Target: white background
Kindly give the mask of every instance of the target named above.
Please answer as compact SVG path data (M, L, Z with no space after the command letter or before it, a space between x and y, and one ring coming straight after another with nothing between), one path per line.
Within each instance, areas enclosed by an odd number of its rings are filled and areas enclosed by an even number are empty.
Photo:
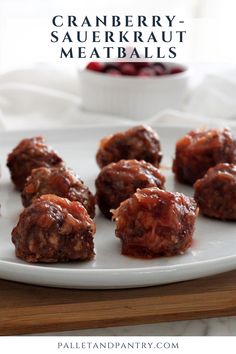
M149 0L142 1L134 0L98 0L100 1L88 0L84 1L78 0L0 0L0 72L19 67L26 67L32 64L40 62L54 63L59 62L55 54L52 50L52 45L50 42L50 22L53 15L65 12L69 14L79 15L83 12L89 15L100 13L114 13L132 14L136 13L175 14L181 16L191 23L190 42L186 44L186 49L181 60L203 62L229 62L234 63L236 59L236 51L234 44L235 24L235 12L236 4L234 0ZM81 61L73 61L68 64L68 59L66 65L84 65Z

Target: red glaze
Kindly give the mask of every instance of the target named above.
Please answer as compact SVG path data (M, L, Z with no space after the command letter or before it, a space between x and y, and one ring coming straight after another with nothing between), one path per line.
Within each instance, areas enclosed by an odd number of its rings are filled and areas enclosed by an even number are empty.
M223 129L199 130L191 131L179 140L177 140L175 157L173 163L173 171L175 174L178 181L184 183L192 185L197 179L202 178L210 167L212 167L221 162L232 163L236 163L236 138L233 134L230 129L225 128Z
M151 258L163 256L172 256L184 253L192 244L192 240L195 222L198 211L196 203L193 199L179 193L173 193L154 187L139 190L129 198L122 202L118 209L113 212L113 217L116 222L116 236L121 239L122 245L122 254L140 258Z
M54 194L60 197L68 199L72 201L78 201L85 207L92 219L95 215L95 199L89 189L78 176L73 173L73 171L64 167L56 167L52 168L40 167L32 170L31 175L27 179L23 190L21 194L22 202L25 207L29 206L32 202L34 200L45 194Z
M34 168L43 167L60 167L64 165L64 162L50 146L46 145L44 138L40 136L27 139L23 139L13 150L8 156L7 162L7 166L9 169L11 174L11 178L17 189L21 191L24 187L27 178L31 173Z
M100 141L100 145L96 155L96 159L98 164L101 168L108 164L112 162L117 162L122 159L129 160L134 159L139 160L143 160L152 164L158 168L162 158L162 154L161 149L159 138L157 134L151 127L144 125L140 125L129 129L127 131L116 133L110 136L104 138Z
M72 202L66 199L53 195L43 195L35 201L20 214L18 223L12 232L12 240L16 249L16 256L28 262L38 262L49 263L73 261L83 261L92 259L94 256L94 249L93 236L96 230L95 224L89 216L85 208L78 202Z

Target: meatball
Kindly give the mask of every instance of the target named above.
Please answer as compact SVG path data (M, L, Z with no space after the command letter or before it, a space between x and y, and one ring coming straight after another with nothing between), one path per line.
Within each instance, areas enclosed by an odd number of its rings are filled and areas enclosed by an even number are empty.
M175 174L178 181L184 183L192 185L197 179L202 178L209 168L212 167L221 162L232 163L236 163L236 139L230 130L225 128L226 129L212 130L199 130L190 132L176 143L176 153L173 165L173 171Z
M12 240L16 249L16 256L28 262L43 262L47 263L73 261L83 261L92 259L94 256L94 249L93 236L95 232L95 225L85 209L80 202L72 202L54 195L43 195L38 199L34 200L32 204L21 213L17 226L12 230Z
M148 258L152 258L162 256L172 256L184 253L191 245L195 222L198 210L195 200L180 193L173 193L153 187L139 190L128 199L121 203L120 207L113 212L113 216L116 221L116 236L121 239L122 245L122 254L135 257Z
M129 159L144 160L153 164L154 166L159 167L162 156L159 138L156 132L147 126L141 125L132 128L124 132L117 133L113 135L107 137L101 140L99 149L97 153L96 158L98 164L101 168L108 164L112 162L117 162L122 159Z
M121 160L118 162L109 164L102 169L96 180L96 196L98 205L103 214L108 218L112 217L110 210L115 209L119 206L121 202L130 197L137 189L137 188L154 187L164 188L165 179L163 175L161 175L158 169L151 164L144 161L130 160Z
M202 179L197 180L194 185L195 191L195 199L199 206L200 210L204 215L215 218L225 220L236 220L236 165L234 164L220 163L214 167L210 168L207 172Z
M17 189L21 191L23 188L27 177L30 175L33 168L42 167L42 166L47 167L59 166L63 165L63 161L52 148L46 145L44 139L41 137L32 137L34 138L26 139L22 140L13 150L8 156L7 165L10 170L11 178Z
M63 167L55 167L51 168L43 167L32 170L31 175L27 179L23 190L21 195L22 197L22 202L25 207L29 206L32 202L34 200L42 195L47 194L54 194L61 197L66 198L72 201L79 201L86 209L89 214L92 218L95 216L95 199L89 189L78 176L77 176L70 170Z

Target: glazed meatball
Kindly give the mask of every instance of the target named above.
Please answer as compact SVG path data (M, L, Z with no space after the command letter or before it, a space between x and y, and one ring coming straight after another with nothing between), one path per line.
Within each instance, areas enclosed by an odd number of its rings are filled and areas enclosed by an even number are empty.
M44 166L44 167L48 167L59 166L63 165L63 161L52 148L47 145L42 137L32 137L34 138L26 139L22 140L13 150L8 156L7 165L10 170L12 180L18 190L22 191L27 177L31 174L32 169Z
M14 243L16 251L16 256L28 262L43 262L48 263L72 261L83 261L92 259L94 256L94 249L93 236L95 232L95 225L85 209L80 202L72 202L54 195L44 195L35 201L21 213L17 226L12 230L12 242Z
M79 201L86 209L89 214L92 218L95 216L95 198L92 194L89 189L78 176L77 176L70 170L63 167L55 167L51 168L43 167L32 170L31 175L27 179L23 190L21 195L22 197L22 202L25 207L30 205L32 201L44 194L54 194L61 197L66 198L72 201Z
M154 187L164 188L165 179L163 175L161 175L158 169L151 164L144 161L130 160L121 160L118 162L109 164L102 169L96 180L96 196L98 205L103 214L108 218L112 217L110 210L115 209L119 206L121 202L130 197L137 189L137 188Z
M236 165L234 164L220 163L214 167L209 169L203 178L196 181L194 185L195 191L195 199L199 206L200 210L204 215L215 218L225 220L236 220Z
M117 133L113 135L107 137L101 140L99 149L97 153L96 158L98 164L101 168L108 164L112 162L117 162L122 159L129 159L144 160L152 164L158 168L162 157L162 156L159 138L156 132L147 126L141 125L140 126L134 127L124 132Z
M229 129L221 129L217 130L199 130L190 132L176 143L176 153L173 165L173 171L175 174L178 181L184 183L192 185L197 179L202 178L209 168L212 167L221 162L232 163L236 163L236 139Z
M172 256L184 253L191 245L198 208L194 199L179 193L173 193L153 187L139 190L128 199L121 203L120 207L113 212L114 218L116 222L116 236L121 239L122 245L122 254L136 257L147 258L151 258L163 256Z

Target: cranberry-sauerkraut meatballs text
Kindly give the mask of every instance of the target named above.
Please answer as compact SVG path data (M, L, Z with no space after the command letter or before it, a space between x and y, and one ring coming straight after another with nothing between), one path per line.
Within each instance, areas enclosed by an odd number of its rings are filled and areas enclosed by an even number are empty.
M195 198L199 206L200 210L204 215L215 218L225 220L236 220L236 165L234 164L220 163L214 167L209 169L202 179L197 180L194 185L195 191Z
M26 179L31 173L32 169L39 167L50 167L59 166L63 165L63 161L52 148L45 144L45 141L41 136L22 140L13 150L8 156L7 165L10 170L12 180L18 190L22 190L24 186Z
M197 179L202 178L209 168L212 167L221 162L232 163L236 163L236 139L230 130L225 128L226 129L212 130L198 130L190 132L177 142L176 147L176 153L173 165L173 171L175 174L178 181L192 185Z
M144 161L130 160L120 160L119 162L110 164L104 167L99 174L96 180L96 196L98 205L100 209L107 218L111 218L112 215L110 210L118 207L120 203L132 195L137 189L137 188L154 187L164 188L165 179L158 169L151 164Z
M12 230L12 242L15 244L16 256L28 262L43 262L47 263L73 261L83 261L92 259L94 256L94 247L93 236L96 230L94 222L89 216L85 208L78 202L72 202L54 195L44 195L35 201L21 213L17 226Z
M151 163L157 167L158 167L162 158L161 148L159 138L156 132L151 128L147 126L141 125L140 126L134 127L124 132L116 133L101 140L99 149L97 153L96 158L98 164L101 168L108 164L112 162L117 162L122 159L129 159L144 160Z
M121 203L120 207L114 211L114 218L116 221L116 236L121 239L122 245L122 254L136 257L149 258L164 256L172 256L184 253L191 245L194 229L194 225L198 210L194 199L179 193L172 193L155 188L147 188L139 190L128 199Z
M22 192L22 201L24 206L30 205L32 201L44 194L54 194L61 197L66 198L72 201L78 201L85 207L92 219L95 215L95 199L89 189L78 176L75 175L71 170L64 167L57 167L51 168L41 167L36 169L33 169L31 175L27 178L26 183Z

